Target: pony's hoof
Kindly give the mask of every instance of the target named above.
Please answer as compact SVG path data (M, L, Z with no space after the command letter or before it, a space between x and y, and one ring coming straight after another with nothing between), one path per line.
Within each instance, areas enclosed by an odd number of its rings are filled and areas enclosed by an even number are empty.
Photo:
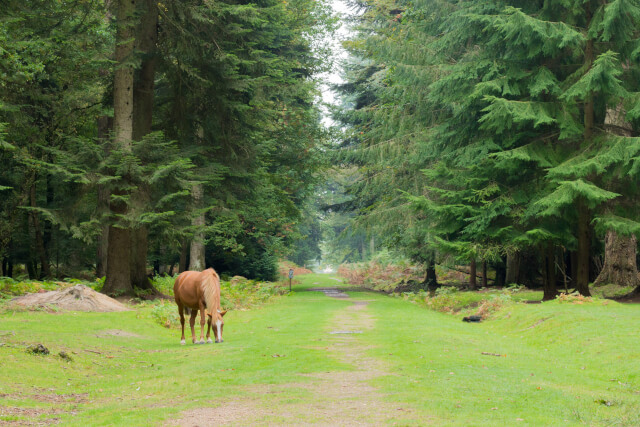
M205 341L203 340L201 340L197 343L202 345L205 344Z
M209 338L207 341L207 343L213 343L213 340Z
M220 340L216 340L215 343L220 343L224 342L222 339Z
M181 340L180 344L183 345L187 344L186 343L185 340Z

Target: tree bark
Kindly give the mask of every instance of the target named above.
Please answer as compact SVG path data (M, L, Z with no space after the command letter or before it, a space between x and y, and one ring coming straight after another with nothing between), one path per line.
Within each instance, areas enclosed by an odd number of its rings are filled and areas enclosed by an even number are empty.
M181 273L187 270L188 266L189 244L188 240L186 238L182 240L182 242L179 261L179 273Z
M423 282L424 288L431 290L436 289L440 286L437 280L436 270L435 265L435 255L430 257L426 264L425 274L425 278Z
M131 242L130 263L130 271L131 283L134 288L145 290L146 289L155 290L147 274L148 233L148 229L144 225L131 230L130 233Z
M637 239L635 235L626 236L622 235L618 235L615 231L610 230L606 233L605 240L605 250L603 267L598 276L594 282L594 286L610 284L615 284L626 287L629 286L636 290L640 285L636 258L637 248ZM626 121L626 110L621 102L615 109L611 108L607 109L604 123L607 131L612 134L629 137L632 136L633 130L632 125Z
M498 263L496 263L494 267L496 276L494 283L495 287L504 287L506 283L506 258L502 256L502 261Z
M507 254L506 269L506 276L505 281L507 285L515 284L519 284L520 256L520 252L516 252Z
M578 246L576 258L576 275L574 285L576 289L581 295L590 296L589 287L589 269L590 243L590 212L584 200L578 199L576 202L576 208L578 215L577 234ZM594 97L591 92L585 100L584 107L584 128L583 137L585 141L591 139L593 133L594 119ZM586 42L585 51L585 68L587 72L591 69L594 59L594 42L593 38L588 38ZM590 5L587 1L586 6L586 17L587 27L589 26L592 18L592 13Z
M591 242L590 229L590 213L588 208L583 200L578 200L578 218L577 231L578 247L576 257L576 275L574 285L576 289L581 295L590 296L589 285L590 246Z
M139 141L152 131L152 126L156 56L155 53L158 35L157 30L158 13L156 2L149 0L142 0L144 10L136 33L136 50L143 54L140 68L137 73L134 83L133 108L133 140ZM131 231L131 281L133 286L140 289L148 289L155 290L147 276L148 228L144 224ZM134 205L142 212L146 209L150 201L150 187L143 182L132 195Z
M470 290L475 290L477 286L476 271L477 271L476 260L472 259L470 263L470 273L469 284Z
M482 266L482 285L483 287L487 287L488 286L487 267L487 262L485 261L483 261Z
M556 284L557 279L556 276L555 253L553 243L549 242L543 248L544 267L543 284L543 301L552 300L557 296Z
M190 248L190 257L189 270L194 271L202 271L205 267L205 252L204 237L205 215L202 211L203 195L203 184L197 184L193 186L192 197L193 205L196 211L196 215L192 220L192 225L194 229L194 233Z
M109 230L109 226L104 220L101 228L101 232L97 242L96 265L96 273L97 277L105 277L107 273L108 234ZM103 147L108 147L107 141L113 128L113 119L108 116L100 116L97 120L98 139ZM99 184L97 188L97 208L98 214L102 219L106 216L109 210L109 202L110 194L105 185Z
M628 236L620 235L611 230L606 233L605 240L605 258L604 265L602 270L594 282L594 286L610 284L615 284L620 286L637 288L640 284L638 277L638 270L636 261L637 245L637 239L635 235Z
M43 239L44 255L46 258L46 262L48 273L47 277L52 277L51 266L51 246L53 239L53 225L51 221L45 221L43 225ZM48 174L46 176L46 207L52 207L54 200L54 189L52 183L52 175Z
M116 68L114 78L114 140L116 147L125 151L130 151L133 134L133 94L134 72L132 65L126 63L131 61L134 47L132 18L135 13L135 0L118 0L116 17L117 21L116 43L115 54ZM107 276L102 292L113 295L133 293L130 276L130 230L114 223L109 229ZM111 200L110 207L113 221L117 221L118 216L127 213L127 206L125 202ZM115 193L119 195L126 195L125 191L121 190ZM126 182L131 177L122 177Z

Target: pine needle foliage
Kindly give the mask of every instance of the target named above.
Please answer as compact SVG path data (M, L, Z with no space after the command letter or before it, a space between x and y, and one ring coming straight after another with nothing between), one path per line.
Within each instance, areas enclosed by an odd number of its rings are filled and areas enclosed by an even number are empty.
M415 210L411 227L399 232L405 236L415 234L414 228L422 228L421 246L462 257L490 259L518 249L535 248L548 243L582 251L589 247L583 224L634 233L638 211L634 208L637 148L635 133L638 117L638 16L640 4L637 0L585 1L554 0L542 2L507 0L488 2L471 0L454 2L423 0L367 3L359 38L351 44L353 54L367 61L360 74L350 78L349 88L368 100L342 116L355 132L348 140L350 151L344 161L360 166L364 179L352 189L366 207L360 214L377 222L387 195L398 189ZM395 164L394 175L413 178L414 187L400 183L380 168ZM402 150L379 153L393 141L410 141ZM363 74L366 69L377 69L376 73Z

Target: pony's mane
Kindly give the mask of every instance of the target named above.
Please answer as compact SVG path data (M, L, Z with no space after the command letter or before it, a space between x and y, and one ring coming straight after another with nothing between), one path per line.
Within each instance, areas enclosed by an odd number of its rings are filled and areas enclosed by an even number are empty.
M219 309L220 301L220 279L218 275L214 269L210 268L202 272L207 276L201 281L201 285L204 295L205 302L208 310L212 316L215 314L215 310Z

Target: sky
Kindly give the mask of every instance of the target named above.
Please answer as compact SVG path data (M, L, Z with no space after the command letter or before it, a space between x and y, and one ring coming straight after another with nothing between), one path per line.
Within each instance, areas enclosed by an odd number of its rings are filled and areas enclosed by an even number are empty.
M351 32L345 19L341 19L341 23L340 27L336 32L334 38L326 41L326 43L332 46L334 67L330 72L320 74L319 77L322 82L320 87L322 100L323 103L333 104L337 104L337 95L331 90L330 85L345 82L342 78L342 62L347 59L348 55L342 46L341 42L349 38ZM345 2L341 0L329 0L335 14L342 16L353 14ZM328 127L334 124L328 115L326 108L322 108L324 115L323 124Z

